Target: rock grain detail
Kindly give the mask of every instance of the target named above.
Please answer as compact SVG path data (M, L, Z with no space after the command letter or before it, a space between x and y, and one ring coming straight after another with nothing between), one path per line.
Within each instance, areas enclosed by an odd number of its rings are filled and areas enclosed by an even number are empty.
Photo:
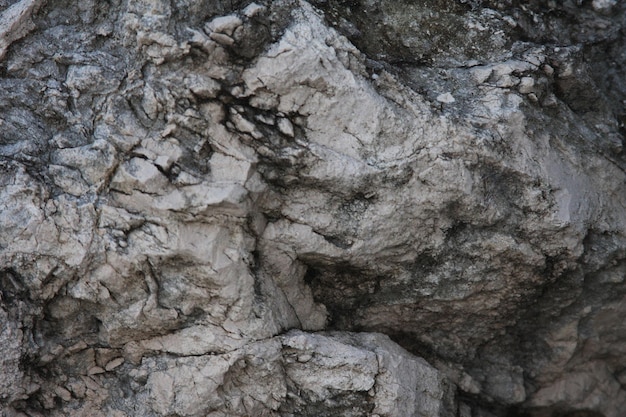
M626 407L626 160L623 149L626 118L626 5L616 1L571 2L463 1L276 1L152 0L68 1L0 1L0 416L227 417L243 416L498 417L621 417Z

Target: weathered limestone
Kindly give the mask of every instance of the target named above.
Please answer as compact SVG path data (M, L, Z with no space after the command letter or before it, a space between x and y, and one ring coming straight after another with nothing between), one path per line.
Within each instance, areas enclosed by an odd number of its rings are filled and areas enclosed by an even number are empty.
M40 2L23 0L0 3L0 363L0 416L401 416L444 417L546 415L619 417L626 407L625 383L626 167L623 151L625 113L624 5L614 1L519 6L499 1L472 2L304 1L184 1Z

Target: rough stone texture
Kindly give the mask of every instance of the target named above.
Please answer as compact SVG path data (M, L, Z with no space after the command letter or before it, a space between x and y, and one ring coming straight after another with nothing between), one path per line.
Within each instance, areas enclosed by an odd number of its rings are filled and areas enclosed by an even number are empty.
M0 416L217 416L621 417L626 411L626 164L623 150L626 116L626 3L611 0L577 1L321 1L113 0L108 1L0 1Z

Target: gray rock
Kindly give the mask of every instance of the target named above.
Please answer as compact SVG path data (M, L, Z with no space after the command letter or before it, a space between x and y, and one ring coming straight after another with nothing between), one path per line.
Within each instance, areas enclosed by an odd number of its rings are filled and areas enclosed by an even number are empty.
M625 407L626 161L623 150L626 93L625 4L614 1L528 3L429 0L424 3L381 1L217 1L41 2L21 0L0 4L0 397L0 414L10 416L415 416L426 417L548 415L620 417Z
M38 0L24 0L15 2L5 9L0 16L0 60L3 59L9 46L14 42L25 36L34 29L34 25L31 19L31 15L41 6L42 1Z

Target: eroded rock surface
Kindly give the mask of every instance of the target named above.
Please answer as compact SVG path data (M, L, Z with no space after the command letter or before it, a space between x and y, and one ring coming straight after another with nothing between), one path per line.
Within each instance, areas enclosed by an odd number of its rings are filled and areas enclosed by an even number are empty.
M0 336L0 404L6 416L416 416L423 417L530 416L621 416L626 408L626 287L626 161L623 150L626 90L626 8L621 2L410 1L182 1L0 1Z

